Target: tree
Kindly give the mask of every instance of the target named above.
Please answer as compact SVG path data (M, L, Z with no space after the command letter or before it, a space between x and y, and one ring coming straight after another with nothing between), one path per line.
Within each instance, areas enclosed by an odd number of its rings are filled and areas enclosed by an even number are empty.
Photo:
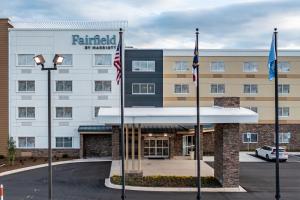
M15 158L16 152L16 147L14 139L11 137L8 142L8 153L9 163L10 165L14 165Z

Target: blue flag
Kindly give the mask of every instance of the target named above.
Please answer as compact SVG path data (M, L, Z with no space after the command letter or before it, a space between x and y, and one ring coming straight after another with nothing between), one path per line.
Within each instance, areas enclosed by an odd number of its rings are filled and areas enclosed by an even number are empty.
M273 79L275 76L275 62L277 59L276 55L275 38L275 34L273 34L271 46L269 54L268 66L269 72L269 80L273 80Z

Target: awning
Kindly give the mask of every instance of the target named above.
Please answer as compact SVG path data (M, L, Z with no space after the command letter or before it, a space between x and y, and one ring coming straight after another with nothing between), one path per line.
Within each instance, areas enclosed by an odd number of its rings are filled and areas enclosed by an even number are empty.
M110 133L112 132L112 128L111 126L95 125L81 125L83 126L79 126L78 131L80 133Z
M197 115L195 107L158 107L151 108L147 107L145 108L141 107L137 108L134 107L130 108L124 108L124 124L175 124L182 125L187 124L192 125L196 123L196 119ZM236 108L228 108L213 106L215 107L200 107L200 123L203 124L228 123L258 123L258 114L248 109L242 107ZM98 117L99 123L108 125L120 124L120 108L102 108L99 110Z

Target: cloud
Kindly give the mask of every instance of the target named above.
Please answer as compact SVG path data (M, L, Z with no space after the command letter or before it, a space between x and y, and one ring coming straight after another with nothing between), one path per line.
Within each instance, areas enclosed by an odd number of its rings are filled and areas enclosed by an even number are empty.
M193 48L194 44L194 31L197 26L200 30L200 39L199 43L201 48L267 48L269 45L273 27L277 26L280 32L279 45L282 48L300 48L300 43L297 34L300 28L300 0L229 0L231 1L217 0L202 1L194 0L154 0L150 1L130 0L103 0L99 1L91 0L36 0L28 1L20 0L8 1L2 0L2 8L0 12L0 17L11 17L14 21L65 20L93 20L97 21L118 20L128 20L129 24L126 40L128 45L138 47L161 48Z

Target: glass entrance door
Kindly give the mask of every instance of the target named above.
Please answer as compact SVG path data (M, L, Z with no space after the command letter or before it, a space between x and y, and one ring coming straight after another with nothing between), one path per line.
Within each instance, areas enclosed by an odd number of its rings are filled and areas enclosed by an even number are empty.
M169 139L167 138L145 138L144 143L144 157L153 158L165 158L169 157Z
M190 151L193 150L194 152L194 136L190 135L185 135L187 136L183 136L183 155L186 156L190 155Z

